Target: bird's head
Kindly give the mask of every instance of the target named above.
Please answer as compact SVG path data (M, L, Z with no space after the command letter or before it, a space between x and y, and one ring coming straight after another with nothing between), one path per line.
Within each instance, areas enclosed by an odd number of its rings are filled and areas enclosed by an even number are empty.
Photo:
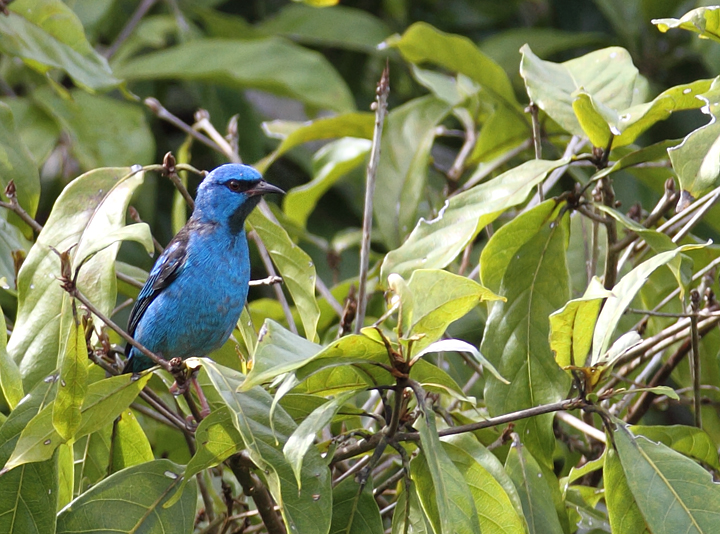
M252 167L241 164L225 164L215 169L209 173L199 186L196 199L195 210L193 216L202 221L229 225L231 232L236 233L242 229L246 218L258 203L262 195L269 193L277 193L284 194L283 190L264 181L260 173Z

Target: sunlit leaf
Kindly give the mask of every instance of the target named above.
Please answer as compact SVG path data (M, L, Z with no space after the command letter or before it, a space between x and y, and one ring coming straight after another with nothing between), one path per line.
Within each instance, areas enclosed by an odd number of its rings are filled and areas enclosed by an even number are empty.
M678 28L698 33L701 39L711 39L720 43L720 6L708 6L691 10L679 19L669 18L655 19L651 22L656 25L661 32L666 32L670 29Z
M386 255L381 268L381 279L385 280L390 273L396 273L407 279L418 268L428 269L442 268L448 265L485 226L493 221L504 211L525 201L528 195L551 171L568 163L565 158L557 161L537 160L528 161L506 172L495 178L450 198L436 218L430 221L421 218L415 228L402 245Z

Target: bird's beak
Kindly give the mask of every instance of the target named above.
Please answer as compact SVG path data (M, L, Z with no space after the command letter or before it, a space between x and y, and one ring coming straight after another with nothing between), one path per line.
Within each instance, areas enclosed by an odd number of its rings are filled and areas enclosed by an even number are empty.
M259 183L250 189L245 192L249 196L265 195L270 193L285 194L285 191L273 185L261 180Z

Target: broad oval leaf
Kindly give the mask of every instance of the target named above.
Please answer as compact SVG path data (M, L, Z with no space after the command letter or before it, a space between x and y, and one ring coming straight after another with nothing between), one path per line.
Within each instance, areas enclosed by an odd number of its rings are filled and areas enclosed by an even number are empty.
M710 435L705 431L699 428L681 425L657 426L650 426L634 425L629 428L636 435L642 435L653 441L661 443L685 455L700 461L716 469L720 469L717 449Z
M378 506L372 492L372 484L370 479L362 488L352 477L348 477L333 488L333 500L332 523L329 534L380 534L384 532L382 520Z
M447 70L464 74L483 87L491 98L511 108L520 109L510 80L501 67L485 54L469 39L462 36L444 33L423 22L418 22L409 27L400 39L390 39L387 44L398 49L407 61L419 64L431 63Z
M549 484L535 458L523 446L511 446L506 461L505 468L516 487L519 494L530 534L562 534L563 530L554 505Z
M65 441L70 440L81 424L82 418L81 408L83 404L87 390L88 367L89 363L85 335L85 330L73 306L73 314L67 339L64 344L64 353L61 357L59 384L57 395L53 405L52 422L55 429Z
M581 90L592 96L594 101L612 110L623 110L638 102L644 102L643 88L646 84L633 64L629 53L624 48L612 47L596 51L560 64L541 60L532 51L528 45L521 47L522 58L520 72L525 81L529 96L533 102L568 132L581 137L587 137L573 109L576 91Z
M29 66L42 74L46 74L53 69L62 69L72 78L75 83L90 90L110 89L120 83L113 75L105 58L96 52L86 38L81 22L68 6L59 0L18 0L11 5L9 16L0 17L0 50L6 54L20 58Z
M120 471L105 479L81 495L58 513L57 534L68 534L82 531L111 532L133 534L149 534L157 532L189 533L193 530L197 497L197 489L194 483L185 488L179 502L167 509L162 506L183 478L183 468L168 460L163 459L140 464Z
M713 534L717 529L720 506L720 486L714 483L710 474L692 460L669 448L662 444L656 444L641 436L635 437L623 422L618 421L614 434L615 442L628 485L649 528L655 534L673 534L679 532L698 534Z
M486 377L485 398L491 415L498 415L546 403L557 402L567 395L570 379L556 364L549 343L550 324L547 317L565 304L569 298L570 282L566 256L569 228L569 216L559 204L548 215L546 202L516 218L511 224L520 229L526 223L537 229L536 233L522 232L524 244L516 249L511 261L502 258L498 265L505 265L498 293L506 298L507 302L497 301L492 304L480 350L510 383L508 387L492 376ZM537 461L550 468L555 442L551 415L531 418L517 423L516 430ZM508 247L515 248L512 232L497 232L486 247L496 251L506 241ZM544 224L537 226L534 211L544 214ZM492 265L492 255L484 259Z
M23 264L18 277L18 312L13 333L8 343L8 352L18 364L26 386L32 386L58 367L59 340L66 338L70 326L68 298L56 279L60 272L60 261L49 247L64 251L75 245L73 260L83 257L82 251L125 223L125 210L133 192L142 182L142 173L132 174L129 168L96 169L75 179L66 187L57 199L45 226ZM104 313L109 315L116 303L114 261L119 244L115 244L96 254L82 266L78 279L78 286L85 296ZM61 320L64 316L65 322L61 337Z

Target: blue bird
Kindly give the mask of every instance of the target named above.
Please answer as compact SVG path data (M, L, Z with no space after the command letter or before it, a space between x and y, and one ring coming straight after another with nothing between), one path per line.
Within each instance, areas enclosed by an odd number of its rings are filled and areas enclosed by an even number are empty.
M248 166L240 164L225 164L210 172L199 186L192 216L168 245L154 266L130 314L127 332L148 349L166 359L204 356L222 346L230 336L239 318L246 301L250 276L249 252L244 225L246 218L259 202L262 195L270 193L285 193L281 189L265 182L259 172ZM153 362L129 343L126 348L127 359L122 373L136 374L153 366Z

